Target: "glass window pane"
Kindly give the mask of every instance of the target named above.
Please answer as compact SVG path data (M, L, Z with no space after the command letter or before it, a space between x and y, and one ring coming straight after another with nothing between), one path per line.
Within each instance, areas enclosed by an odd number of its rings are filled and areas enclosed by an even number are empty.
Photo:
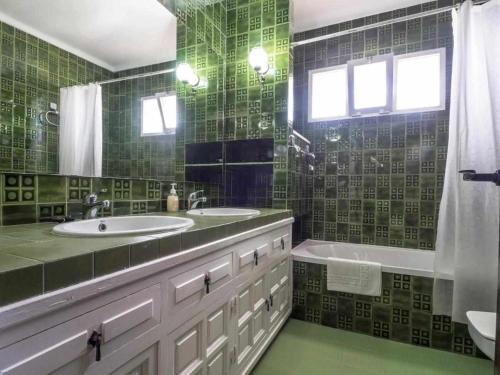
M353 71L353 94L354 101L353 106L355 110L360 110L370 108L386 107L387 103L387 66L385 61L381 61L362 65L355 65Z
M430 54L396 59L396 110L404 110L419 109L437 107L441 105L441 53L434 53Z
M161 96L160 99L161 107L165 122L165 129L176 129L176 95L169 95L167 96Z
M157 98L142 99L142 134L154 134L163 133L163 124L158 104Z
M318 120L327 118L342 117L347 116L347 102L348 98L347 89L347 68L339 68L330 70L317 72L312 73L311 92L311 119Z

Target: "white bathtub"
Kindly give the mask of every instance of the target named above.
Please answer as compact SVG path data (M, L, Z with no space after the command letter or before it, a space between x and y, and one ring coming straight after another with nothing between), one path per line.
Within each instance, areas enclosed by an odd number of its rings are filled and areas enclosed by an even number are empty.
M433 265L434 261L434 251L427 251L411 249L391 247L337 242L331 242L311 240L306 240L292 250L293 260L321 264L326 264L328 257L348 259L363 260L381 263L383 272L395 273L426 277L434 277ZM451 279L451 277L443 277L447 279Z

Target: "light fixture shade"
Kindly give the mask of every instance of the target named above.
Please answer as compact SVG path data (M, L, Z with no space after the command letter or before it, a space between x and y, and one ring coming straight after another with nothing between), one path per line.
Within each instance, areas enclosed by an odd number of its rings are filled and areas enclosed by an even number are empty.
M182 63L177 66L176 73L176 78L185 84L188 84L192 86L196 86L199 82L199 78L193 70L191 66L186 63Z
M268 56L265 50L261 47L255 47L250 50L249 56L249 63L257 73L262 74L266 74L269 69Z

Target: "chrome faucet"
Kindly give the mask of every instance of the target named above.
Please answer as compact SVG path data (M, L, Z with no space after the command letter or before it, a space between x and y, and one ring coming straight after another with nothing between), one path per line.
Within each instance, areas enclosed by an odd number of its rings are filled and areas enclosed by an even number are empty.
M200 190L198 191L192 192L188 197L188 210L193 209L195 209L200 202L204 204L207 200L207 198L203 195L204 191L205 190Z
M96 218L98 213L100 209L105 208L109 208L110 204L109 200L98 201L98 193L92 193L84 197L82 204L83 206L83 219L91 219ZM99 193L103 193L107 192L107 189L100 189Z

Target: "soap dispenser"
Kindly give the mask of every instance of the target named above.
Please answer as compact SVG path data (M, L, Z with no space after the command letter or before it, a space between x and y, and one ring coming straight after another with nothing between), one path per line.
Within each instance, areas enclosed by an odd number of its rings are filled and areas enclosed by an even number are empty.
M177 212L179 209L179 200L175 187L176 187L176 183L172 183L171 186L172 186L169 194L167 200L167 211L170 212Z

